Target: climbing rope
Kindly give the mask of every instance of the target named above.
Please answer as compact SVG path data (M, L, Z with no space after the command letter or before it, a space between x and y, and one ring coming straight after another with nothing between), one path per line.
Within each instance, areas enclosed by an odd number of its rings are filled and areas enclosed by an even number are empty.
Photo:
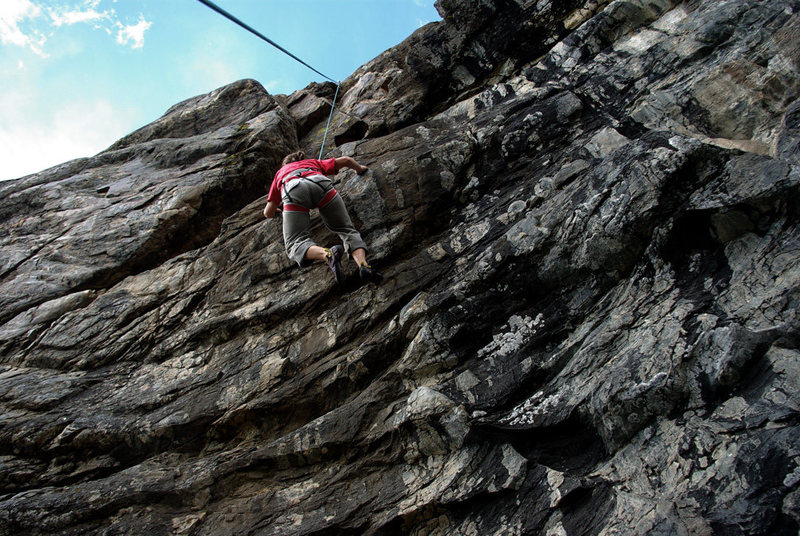
M297 61L331 82L336 83L335 80L327 76L311 66L307 63L256 30L221 8L209 0L198 0L198 1L260 38Z
M322 160L323 153L328 131L331 121L333 114L340 85L338 82L337 85L330 112L329 117L327 122L323 139L320 151L319 157L318 159Z
M322 73L298 57L279 45L256 30L231 14L221 8L209 0L197 0L201 3L258 37L313 71L329 81L337 84L335 93L324 135L320 152L319 160L322 158L323 153L328 131L331 122L340 85L340 83Z

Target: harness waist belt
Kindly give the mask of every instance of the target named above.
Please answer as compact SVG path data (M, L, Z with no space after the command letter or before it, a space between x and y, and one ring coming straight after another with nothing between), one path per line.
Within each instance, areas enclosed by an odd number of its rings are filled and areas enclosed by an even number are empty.
M290 175L284 177L281 181L281 185L282 189L286 189L288 183L290 183L293 179L302 178L304 177L303 173L312 172L317 173L316 170L309 168L303 168L296 170Z

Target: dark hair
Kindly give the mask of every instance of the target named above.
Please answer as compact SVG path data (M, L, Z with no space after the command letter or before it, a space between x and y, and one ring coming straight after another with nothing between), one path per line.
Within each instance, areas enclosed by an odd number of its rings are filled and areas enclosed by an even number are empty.
M298 151L287 155L282 161L282 165L286 165L290 163L306 159L305 153L302 151Z

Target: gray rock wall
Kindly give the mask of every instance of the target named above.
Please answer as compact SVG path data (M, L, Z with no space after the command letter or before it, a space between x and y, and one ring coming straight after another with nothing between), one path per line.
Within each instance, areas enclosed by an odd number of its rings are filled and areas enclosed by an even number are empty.
M299 147L317 154L334 87L314 84L291 95L268 95L256 81L241 81L176 105L159 119L96 155L0 185L0 534L382 535L797 534L800 523L800 361L799 340L800 260L798 127L800 2L792 1L438 1L443 22L427 25L344 80L328 140L330 156L351 155L372 168L365 176L341 172L336 184L371 248L372 263L386 275L380 286L362 286L354 275L338 288L322 264L299 270L284 255L280 222L262 218L266 187L284 154ZM314 216L314 233L323 244L335 241Z

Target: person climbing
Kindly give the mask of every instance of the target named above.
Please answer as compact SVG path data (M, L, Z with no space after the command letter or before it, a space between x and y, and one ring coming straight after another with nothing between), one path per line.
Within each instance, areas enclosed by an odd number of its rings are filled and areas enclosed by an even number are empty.
M341 284L344 279L341 261L345 254L350 255L357 265L361 281L379 283L383 276L366 262L367 247L360 234L353 226L344 202L333 186L329 176L346 167L354 170L360 175L368 171L367 167L346 156L322 160L306 159L303 150L288 155L283 159L282 166L276 173L271 184L264 213L265 218L275 217L282 203L283 234L287 255L302 267L315 260L326 261L337 283ZM330 248L319 247L310 237L310 209L318 209L323 223L341 238L344 246L336 245Z

